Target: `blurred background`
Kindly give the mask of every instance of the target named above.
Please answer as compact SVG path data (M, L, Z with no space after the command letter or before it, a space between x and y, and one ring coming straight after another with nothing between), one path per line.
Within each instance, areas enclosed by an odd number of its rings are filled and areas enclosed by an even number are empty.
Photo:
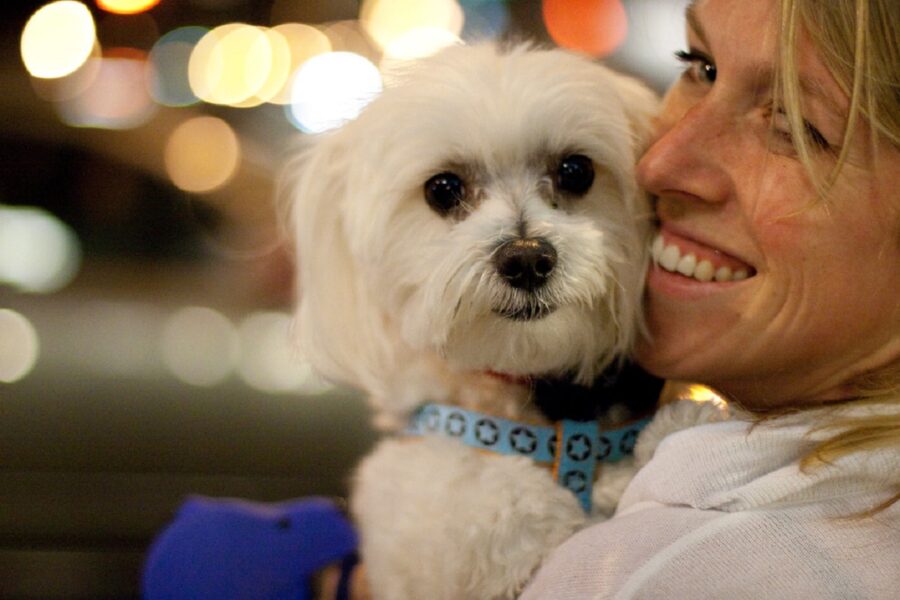
M415 59L448 44L509 37L534 39L588 53L663 90L679 71L672 53L683 45L683 0L118 0L35 2L8 0L0 5L0 448L0 598L137 598L140 568L148 544L189 493L276 501L308 495L344 496L353 464L375 441L361 396L320 381L288 341L293 293L291 251L279 227L273 188L281 161L297 138L330 129L353 117L382 87L381 69L395 61Z

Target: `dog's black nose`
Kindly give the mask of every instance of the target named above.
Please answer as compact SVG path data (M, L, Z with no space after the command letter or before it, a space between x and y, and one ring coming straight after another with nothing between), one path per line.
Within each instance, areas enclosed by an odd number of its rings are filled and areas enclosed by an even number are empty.
M528 291L534 291L546 283L555 267L557 260L557 253L554 247L546 240L542 238L525 238L507 241L499 247L494 256L494 260L497 271L506 282L513 287Z

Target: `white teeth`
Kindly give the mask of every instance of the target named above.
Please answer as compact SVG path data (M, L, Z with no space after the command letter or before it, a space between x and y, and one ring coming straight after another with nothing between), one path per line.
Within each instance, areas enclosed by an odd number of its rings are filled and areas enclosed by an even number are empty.
M697 258L692 254L688 254L681 257L676 266L676 271L688 277L692 276L697 265Z
M711 261L704 259L698 260L694 254L687 254L682 256L680 248L673 244L666 244L661 235L657 235L651 247L651 254L654 262L666 271L679 273L687 277L691 277L702 282L708 282L714 280L718 282L740 281L749 277L749 272L745 269L733 270L726 266L715 268Z
M664 249L664 244L663 240L661 236L657 236L654 240L651 248L651 252L652 258L654 262L658 262L662 253Z
M680 258L680 251L675 245L669 245L671 246L666 246L659 258L658 262L663 268L669 271L675 271Z
M707 282L713 280L714 270L713 266L710 261L703 259L705 260L700 261L693 273L693 277L702 282Z
M726 266L723 266L716 270L714 277L717 282L722 282L731 281L732 277L732 272L730 268Z

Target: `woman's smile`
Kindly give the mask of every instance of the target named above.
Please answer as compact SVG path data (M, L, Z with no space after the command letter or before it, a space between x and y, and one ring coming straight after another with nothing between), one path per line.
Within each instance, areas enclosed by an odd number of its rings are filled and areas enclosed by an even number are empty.
M699 236L677 233L669 228L662 227L654 239L651 250L654 264L664 271L693 279L701 283L728 283L742 281L756 275L756 269L751 265L733 256L713 243L699 241Z

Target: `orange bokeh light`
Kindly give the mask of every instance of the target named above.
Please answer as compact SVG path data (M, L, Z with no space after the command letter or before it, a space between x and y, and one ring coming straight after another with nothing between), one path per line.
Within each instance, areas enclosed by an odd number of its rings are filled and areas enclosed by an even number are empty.
M96 3L99 8L112 13L121 14L134 14L146 11L152 8L158 4L161 0L97 0Z
M627 16L621 0L543 0L542 6L545 25L550 36L559 46L595 56L605 56L611 54L626 39L628 28Z

